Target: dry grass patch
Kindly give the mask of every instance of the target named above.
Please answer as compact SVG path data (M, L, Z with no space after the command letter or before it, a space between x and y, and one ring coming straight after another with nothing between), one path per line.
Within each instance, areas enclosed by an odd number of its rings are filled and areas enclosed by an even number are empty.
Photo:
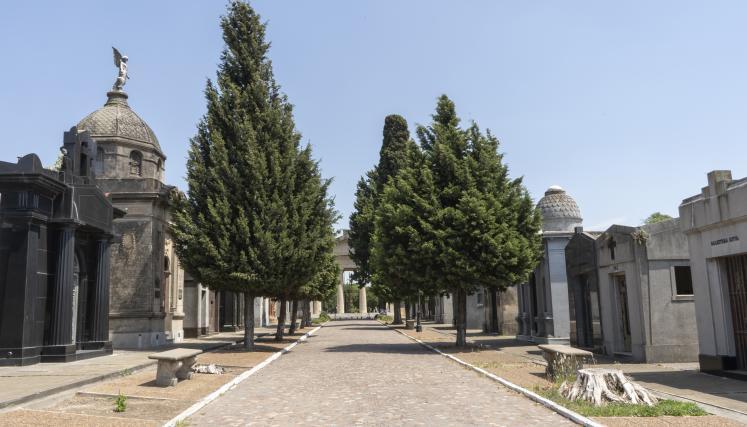
M21 409L9 412L0 413L0 426L5 427L33 426L46 427L72 426L81 427L154 427L162 425L162 421L137 419L131 416L119 417L115 414L110 416L97 416L53 411Z

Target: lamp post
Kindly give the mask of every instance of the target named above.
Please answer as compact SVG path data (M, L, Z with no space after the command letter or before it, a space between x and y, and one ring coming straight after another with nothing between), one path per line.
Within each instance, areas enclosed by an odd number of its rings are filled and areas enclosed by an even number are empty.
M416 311L416 326L415 328L416 332L422 332L421 317L420 291L418 289L418 299Z

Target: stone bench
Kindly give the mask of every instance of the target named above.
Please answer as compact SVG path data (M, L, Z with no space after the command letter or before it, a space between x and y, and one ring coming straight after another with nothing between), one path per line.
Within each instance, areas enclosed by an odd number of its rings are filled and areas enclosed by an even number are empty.
M179 380L187 380L192 378L192 368L196 362L196 356L202 353L202 350L197 350L182 348L175 349L149 355L148 358L153 359L158 361L156 380L156 385L164 387L175 386Z
M415 329L415 325L416 321L413 319L408 319L406 320L405 321L405 329L407 330L411 330Z
M593 353L588 351L564 345L558 345L544 344L538 346L543 352L543 358L547 361L546 374L546 378L551 381L555 381L556 378L565 378L576 374L579 369L582 369L585 363L593 362Z

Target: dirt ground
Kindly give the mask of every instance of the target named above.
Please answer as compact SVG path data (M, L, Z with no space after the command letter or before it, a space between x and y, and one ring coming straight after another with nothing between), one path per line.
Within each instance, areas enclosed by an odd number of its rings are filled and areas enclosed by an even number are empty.
M458 358L532 391L550 387L551 383L545 379L544 366L523 354L523 350L519 351L508 346L499 348L486 344L486 339L468 337L470 346L464 349L459 349L454 346L455 336L425 326L421 333L397 327L403 332L426 343ZM711 415L696 417L599 417L594 419L602 424L613 427L642 426L689 426L708 427L741 426L741 424L726 418Z
M283 341L276 343L271 335L257 339L254 351L246 351L240 346L226 347L199 355L197 359L198 364L217 364L226 370L222 375L194 373L191 380L180 381L175 387L160 387L155 384L156 370L155 366L130 374L84 387L73 397L59 401L41 409L19 409L0 413L0 426L59 426L63 425L120 427L121 426L159 426L201 399L296 340L311 329L306 328L293 335L286 335ZM125 412L114 412L115 399L121 393L127 397L127 407Z

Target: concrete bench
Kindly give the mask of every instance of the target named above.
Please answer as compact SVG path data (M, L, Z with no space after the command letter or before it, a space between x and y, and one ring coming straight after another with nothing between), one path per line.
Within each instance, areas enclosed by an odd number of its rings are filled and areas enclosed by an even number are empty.
M582 369L585 363L593 362L593 353L588 351L564 345L556 345L545 344L537 346L543 351L543 358L547 361L546 376L548 380L553 381L557 378L565 378L575 374L580 369Z
M192 368L196 362L196 356L202 353L202 350L197 350L182 348L175 349L149 355L149 359L153 359L158 361L156 380L156 385L164 387L175 386L179 380L187 380L192 378Z
M405 321L405 329L407 330L411 330L415 329L415 325L416 321L413 319L408 319L406 320Z

